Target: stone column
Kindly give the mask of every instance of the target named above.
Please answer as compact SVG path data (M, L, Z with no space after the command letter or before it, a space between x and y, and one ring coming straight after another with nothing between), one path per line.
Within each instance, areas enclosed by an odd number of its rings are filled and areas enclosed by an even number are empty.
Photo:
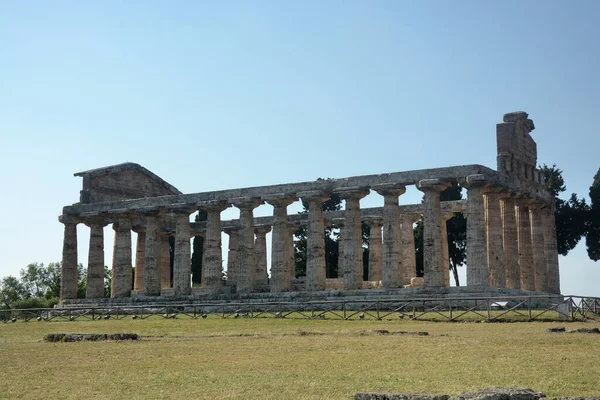
M324 234L325 226L322 203L330 198L329 194L319 190L298 193L298 196L309 203L307 237L307 255L306 278L306 290L310 291L325 290L326 276L325 249L325 243Z
M116 266L117 256L116 258L117 250L117 225L114 221L112 225L113 232L114 230L113 237L112 257L111 274L111 279L110 298L114 297L115 291L115 281L116 283L115 276Z
M401 257L401 245L403 242L403 234L400 219L398 197L406 192L405 186L393 183L388 184L384 183L372 187L376 192L384 197L383 218L383 258L382 287L387 288L396 288L402 285L402 278L399 274L404 270ZM413 249L414 247L414 238L413 240Z
M262 289L267 288L269 283L267 269L267 255L266 238L266 234L271 231L271 226L261 226L254 229L256 237L255 241L256 261L256 268L255 283L256 287Z
M506 279L506 287L514 289L520 289L520 274L519 265L517 227L516 223L515 204L515 199L508 197L506 197L501 200L502 212L503 246L504 252Z
M560 292L560 281L558 257L556 232L555 217L555 203L553 202L545 208L544 223L544 239L547 274L547 288L549 292L559 294Z
M518 234L519 267L520 273L520 285L521 289L533 291L535 290L535 285L533 267L532 242L531 239L531 228L527 200L519 200L517 204L518 208Z
M486 183L483 175L468 175L462 186L468 188L467 213L467 286L489 286L489 276L486 233L485 215L483 197L483 189Z
M382 234L382 230L383 222L381 217L366 217L365 222L369 227L369 249L368 272L368 281L381 281L382 279L383 253Z
M288 244L289 248L288 252L290 268L289 269L289 273L285 279L290 282L290 288L291 286L291 282L295 275L295 257L294 234L302 225L298 223L288 223L288 239L289 237Z
M238 267L236 279L236 291L239 293L250 293L255 291L256 269L256 260L253 217L253 209L263 203L260 199L247 197L240 198L232 199L231 203L236 207L240 209L240 221L241 227L239 240L238 261Z
M547 275L546 270L547 266L545 252L544 235L543 204L535 202L532 202L529 206L529 213L531 228L532 252L534 279L534 287L537 292L547 292Z
M223 287L222 276L222 271L221 212L230 206L227 202L219 201L209 201L198 203L198 206L207 212L207 225L204 243L203 256L202 281L205 293L210 294L220 293ZM238 246L237 237L231 229L228 233L230 237L230 250L229 257L232 256L231 252L232 246ZM235 270L235 260L236 254L233 254L233 263L232 270ZM230 264L228 259L228 270ZM229 277L229 269L228 271L228 279ZM237 247L234 252L237 252Z
M449 247L447 227L447 221L451 219L455 215L452 213L442 215L441 220L441 234L442 246L443 264L444 282L444 286L448 287L450 286L449 251Z
M490 188L485 193L486 227L488 264L490 281L491 287L500 287L502 288L506 286L506 275L503 242L503 232L500 208L499 190L495 188Z
M234 228L227 228L222 230L229 236L228 252L227 267L227 286L236 287L237 267L237 263L239 244L239 227Z
M104 298L104 239L103 232L106 221L101 218L91 218L84 221L90 228L90 237L88 259L86 298Z
M335 192L341 198L345 200L345 208L344 217L345 221L344 250L344 261L343 265L344 277L344 289L361 289L363 280L363 261L362 238L362 231L360 211L360 199L369 194L369 189L355 187L336 190Z
M418 182L417 188L424 193L423 206L423 215L424 226L423 233L424 277L424 286L429 287L437 287L444 286L443 256L442 251L441 228L441 216L440 193L450 185L438 179L426 179Z
M170 234L165 232L161 232L160 237L160 275L161 289L167 289L171 288L172 284L171 279L171 263L170 254L171 250L170 245Z
M64 235L62 256L61 273L60 300L71 299L77 299L77 282L78 278L77 265L77 231L76 226L79 221L73 217L64 215L59 217L59 221L64 224Z
M137 234L136 243L135 269L134 272L134 290L139 294L143 292L144 284L145 255L146 236L146 232L145 227L138 226L134 226L133 229Z
M401 214L400 219L402 225L401 230L402 230L401 255L400 285L409 285L412 277L416 277L416 253L414 237L414 228L413 224L420 219L421 214Z
M266 202L274 207L273 215L275 220L273 226L271 252L271 269L270 292L278 292L289 291L291 286L291 273L292 265L290 262L290 246L289 242L291 239L289 233L287 207L298 199L284 194L264 196L263 198Z
M332 221L339 230L338 237L338 263L337 270L338 272L337 277L338 279L343 278L344 274L343 268L344 258L344 248L343 244L344 236L344 218L337 218Z
M161 226L160 219L157 215L149 214L146 217L146 234L145 249L144 272L144 281L143 294L146 296L159 296L161 291L161 245L162 243L160 231Z
M118 298L131 296L132 284L132 260L131 237L131 220L127 217L120 216L117 220L115 232L116 238L115 273L112 278L114 281L114 292L112 297Z
M173 276L173 287L175 296L183 296L191 294L191 252L190 241L191 235L189 215L195 210L191 206L170 210L175 214L176 226L174 249Z

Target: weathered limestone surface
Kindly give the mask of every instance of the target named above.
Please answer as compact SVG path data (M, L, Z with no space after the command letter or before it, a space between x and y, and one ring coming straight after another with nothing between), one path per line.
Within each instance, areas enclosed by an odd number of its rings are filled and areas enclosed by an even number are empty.
M545 252L544 235L544 222L542 216L544 211L542 209L543 205L538 203L533 203L529 205L529 209L531 228L532 252L534 279L534 287L536 291L543 292L548 291L547 282L547 275L546 270L547 268Z
M256 277L255 284L257 288L263 288L267 286L269 282L268 278L267 265L267 257L266 234L271 231L271 226L261 226L259 227L255 227L255 233L256 237L255 241L256 261Z
M291 236L289 233L287 207L294 202L297 198L283 195L276 195L264 199L266 202L274 207L273 215L274 219L272 230L271 261L271 271L270 288L272 292L281 292L290 290L291 286L291 280L290 282L292 264L290 262L290 257L289 253Z
M329 194L321 191L311 191L307 192L301 192L297 195L309 203L307 237L307 255L306 278L306 290L310 291L323 290L325 287L326 271L325 258L325 245L324 234L325 224L323 216L323 210L322 203L329 199Z
M453 217L453 214L443 214L441 221L441 232L442 248L443 262L442 266L444 275L444 286L449 287L450 285L450 272L449 265L450 267L449 256L449 247L447 227L447 221Z
M555 203L553 202L545 209L546 215L544 223L544 239L548 284L548 290L552 293L560 293L560 280L558 258L557 243L555 219Z
M66 299L73 299L77 298L77 238L76 221L67 217L63 217L61 221L64 225L64 234L61 271L61 281L60 296L61 300Z
M337 219L332 222L337 226L339 230L338 235L338 271L337 278L343 278L344 273L343 269L344 259L344 249L343 242L345 225L343 217L342 219Z
M527 207L526 201L520 200L517 207L518 211L517 218L518 216L518 242L519 260L520 280L521 289L535 291L535 285L533 267L532 242L531 239L531 228L528 208Z
M384 197L383 218L383 258L382 287L387 288L392 288L401 286L402 282L400 272L402 269L401 250L402 238L402 230L400 222L400 212L398 206L398 197L405 193L406 189L403 185L389 184L382 184L374 187L375 191Z
M500 201L497 189L486 190L485 200L487 243L487 250L490 286L495 287L506 287L506 277L505 262L503 244L503 238L502 221L500 209Z
M192 210L176 210L176 229L174 251L173 282L173 287L175 295L187 295L191 294L191 256L190 239L191 235L189 222L189 216Z
M224 202L208 202L199 204L201 208L207 212L207 227L204 240L202 282L205 292L210 294L219 293L222 289L222 267L221 220L221 212L227 208L228 204ZM235 261L237 249L237 236L230 231L230 252L229 256L233 255L232 264L235 265ZM231 271L235 271L235 266L233 266ZM228 274L230 267L228 262Z
M142 293L144 286L145 252L146 238L146 234L145 229L136 228L135 230L137 234L136 243L135 269L134 274L134 290Z
M160 295L161 287L161 271L160 267L161 255L161 239L159 230L160 226L159 218L157 216L149 215L146 218L147 222L146 231L145 256L144 267L144 283L143 294L147 296L156 296Z
M160 275L161 289L168 289L172 287L171 276L171 260L170 255L171 251L170 242L170 235L162 233L160 236Z
M237 265L239 245L239 228L234 227L222 229L229 237L228 251L227 266L227 286L236 286L237 276Z
M423 236L424 284L427 287L439 287L444 286L444 273L441 232L441 219L440 192L447 188L448 184L437 179L431 180L421 180L416 187L424 193L423 205L424 205L423 219L424 223Z
M516 289L520 289L520 273L519 264L518 241L515 208L515 200L507 197L503 199L501 203L502 207L502 218L503 240L503 244L505 260L506 282L506 287Z
M90 229L90 237L88 259L87 286L86 289L86 298L104 298L104 238L103 231L105 224L103 220L95 219L88 222Z
M127 218L119 218L117 224L115 233L116 237L116 254L115 273L112 279L115 281L114 292L114 297L130 297L132 288L132 260L131 237L131 221Z
M383 260L382 255L383 251L382 246L382 228L383 224L382 219L373 217L365 220L366 223L369 227L369 248L368 271L368 281L382 281L382 268Z
M416 258L414 236L414 229L413 224L421 218L421 213L415 214L401 214L402 233L401 250L401 261L402 259L400 277L402 286L410 284L410 279L416 276Z
M233 203L234 206L240 209L240 227L238 257L237 265L238 269L236 275L236 291L239 293L250 293L255 290L256 278L256 260L254 232L253 210L263 202L257 198L237 198Z
M344 272L344 289L358 289L362 287L363 275L362 233L359 200L367 195L369 191L362 188L349 188L334 192L345 200L345 232L343 245L344 249L344 256L342 268Z
M462 185L468 189L467 216L467 286L485 286L489 285L489 277L486 236L485 215L482 189L487 185L484 175L470 175Z

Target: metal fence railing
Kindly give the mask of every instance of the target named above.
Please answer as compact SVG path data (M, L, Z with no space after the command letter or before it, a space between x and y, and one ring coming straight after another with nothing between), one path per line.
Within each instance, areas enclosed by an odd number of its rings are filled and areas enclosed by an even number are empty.
M381 320L406 319L428 321L512 321L559 320L574 321L600 317L600 298L577 296L532 296L431 298L384 300L356 300L287 302L207 303L110 306L76 306L65 308L10 309L0 310L0 322L61 321L118 319L183 318L195 319L218 318L267 318L360 320Z

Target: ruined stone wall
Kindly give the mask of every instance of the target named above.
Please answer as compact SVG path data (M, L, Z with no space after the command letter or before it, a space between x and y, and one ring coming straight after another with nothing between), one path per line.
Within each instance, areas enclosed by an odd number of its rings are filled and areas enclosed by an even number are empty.
M533 121L528 118L528 114L524 112L514 112L504 114L503 123L497 124L497 130L498 172L518 179L522 181L526 181L538 183L542 183L541 176L536 168L537 162L537 145L529 133L535 129Z

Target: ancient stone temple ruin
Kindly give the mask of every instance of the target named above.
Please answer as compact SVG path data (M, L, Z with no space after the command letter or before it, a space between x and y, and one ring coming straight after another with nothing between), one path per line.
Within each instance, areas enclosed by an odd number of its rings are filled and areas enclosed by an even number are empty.
M530 135L535 126L524 111L504 114L503 122L497 125L497 171L477 164L257 187L184 194L140 165L128 163L77 173L83 180L80 202L64 208L59 220L64 224L61 299L65 304L75 303L77 295L77 224L83 223L90 228L87 286L87 301L104 298L104 227L111 223L114 230L112 296L114 301L152 301L161 296L185 300L237 298L256 294L277 296L289 292L312 294L335 290L342 296L346 293L418 294L419 290L451 293L449 278L448 245L445 222L456 212L464 213L467 220L467 286L459 290L492 290L496 288L515 293L560 293L558 260L553 197L543 184L543 178L536 168L537 154L536 144ZM341 229L339 277L332 280L325 275L325 227L333 224ZM422 216L424 223L424 275L422 288L405 288L416 275L413 223ZM293 232L301 226L307 227L307 256L306 276L299 285L294 276ZM198 288L191 286L190 238L194 236L204 236L202 283ZM363 281L361 222L370 226L369 281ZM442 202L439 194L455 181L467 190L468 200ZM424 194L422 204L398 205L407 185L413 185ZM322 205L333 193L346 201L344 211L323 212ZM361 209L359 201L372 191L382 196L383 207ZM299 200L309 203L308 213L288 215L286 207ZM239 220L221 221L221 212L232 205L240 210ZM272 217L254 217L253 210L265 202L273 207ZM190 223L190 215L199 210L207 211L206 222ZM223 265L222 232L229 235L227 266ZM270 270L266 261L266 234L272 231ZM174 257L171 276L169 236L174 236ZM136 253L132 255L132 231L137 233Z

